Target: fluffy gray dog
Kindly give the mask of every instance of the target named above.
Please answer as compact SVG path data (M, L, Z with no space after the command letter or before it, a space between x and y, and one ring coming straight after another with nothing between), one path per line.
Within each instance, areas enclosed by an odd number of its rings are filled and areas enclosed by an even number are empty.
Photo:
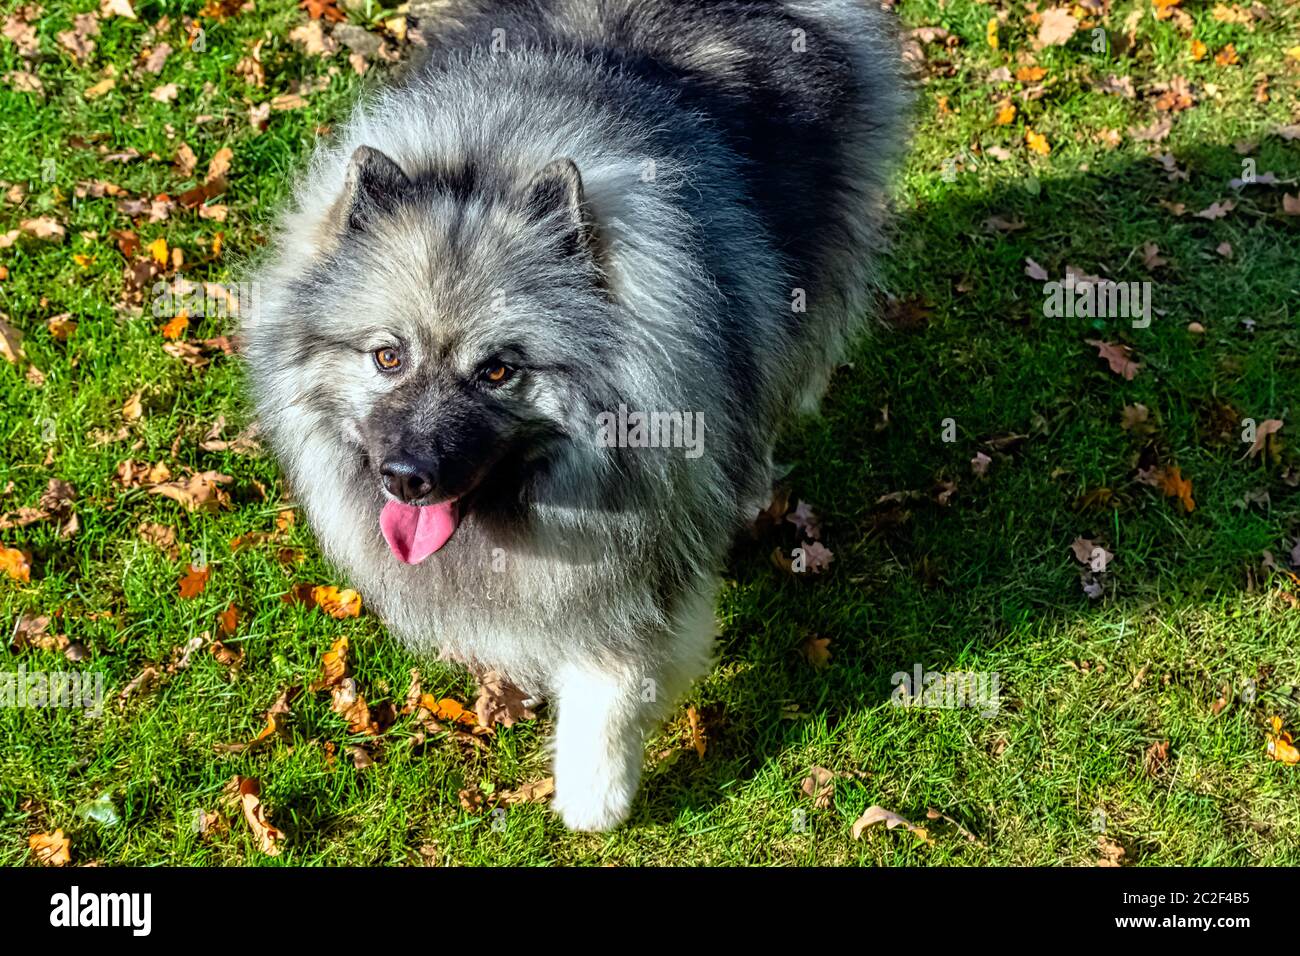
M256 276L257 303L242 329L256 402L264 429L325 551L408 646L493 671L556 706L555 808L571 829L607 830L626 818L637 789L646 735L710 664L719 573L734 535L771 494L771 446L791 414L814 407L851 336L864 324L883 240L885 184L905 139L906 96L889 16L867 0L452 0L430 26L423 58L394 86L365 101L333 142L318 148Z

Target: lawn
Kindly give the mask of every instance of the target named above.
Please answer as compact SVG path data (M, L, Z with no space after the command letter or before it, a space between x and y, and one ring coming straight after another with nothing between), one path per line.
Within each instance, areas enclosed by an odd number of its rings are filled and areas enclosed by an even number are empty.
M0 862L37 865L31 838L62 831L71 864L109 864L1300 865L1300 767L1269 755L1273 718L1294 731L1300 714L1300 457L1295 451L1300 403L1300 7L1276 0L1246 6L1095 1L1060 11L1025 3L899 0L920 85L914 146L895 190L898 219L883 329L836 374L820 416L804 420L779 449L791 505L809 503L833 558L821 572L785 573L771 556L802 541L790 520L737 541L720 604L719 664L649 747L643 788L629 823L610 835L573 835L525 788L547 778L550 712L478 735L405 704L416 668L423 693L473 707L475 681L449 664L411 659L369 614L336 618L302 597L303 585L347 586L322 559L269 458L237 440L252 421L227 315L155 316L150 286L164 278L237 283L309 146L408 51L402 8L278 0L136 0L4 3L0 60L0 304L6 360L0 362L0 598L6 630L1 671L102 673L103 710L0 706ZM1149 285L1152 321L1045 314L1045 284L1067 273ZM893 675L916 669L998 675L996 708L895 707ZM345 713L321 682L324 655L346 636L352 677L381 732ZM258 782L262 809L279 833L271 853L224 792L235 775ZM854 838L853 822L876 805L925 828L868 826ZM288 688L302 688L262 740L267 712Z

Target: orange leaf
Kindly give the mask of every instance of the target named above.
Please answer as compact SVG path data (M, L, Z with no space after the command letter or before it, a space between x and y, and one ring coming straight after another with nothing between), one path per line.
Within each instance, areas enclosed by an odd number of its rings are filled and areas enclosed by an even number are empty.
M66 838L61 829L51 834L37 834L29 837L29 847L38 861L45 865L52 866L62 866L70 862L70 840Z
M474 712L466 708L456 700L449 698L436 699L432 694L425 693L421 697L419 705L429 711L435 719L473 727L477 725L477 718Z
M995 119L995 125L1008 125L1013 122L1017 113L1017 109L1015 105L1008 100L1003 100L998 106L998 110Z
M1190 51L1191 59L1195 62L1201 61L1205 56L1208 51L1205 43L1198 39L1193 38L1190 43Z
M1294 745L1292 735L1282 730L1282 720L1279 716L1275 716L1271 718L1273 733L1267 735L1267 742L1266 751L1269 758L1284 763L1293 765L1300 764L1300 752Z
M349 642L345 635L336 641L330 650L323 655L322 659L323 675L322 679L313 685L312 689L317 690L334 687L348 676L348 659Z
M185 312L181 312L164 325L161 329L161 334L165 339L172 340L177 340L182 338L188 327L188 317Z
M1175 466L1167 469L1160 475L1158 487L1164 492L1166 496L1179 498L1187 512L1195 511L1195 503L1192 496L1192 482L1188 479L1184 479L1181 475L1180 468Z
M27 553L21 550L10 548L0 545L0 567L10 578L25 583L29 583L31 570L30 557Z
M222 632L228 636L233 635L236 631L239 619L239 611L233 601L219 617L219 624Z
M362 604L361 596L353 589L340 589L334 586L316 586L312 592L312 596L318 606L330 616L336 619L355 617L359 615Z
M704 758L706 751L706 740L701 728L699 714L694 706L688 706L687 715L690 727L692 743L700 759Z
M189 599L196 597L204 591L207 585L210 573L210 567L206 565L201 569L197 569L191 564L187 574L180 579L179 586L180 598Z
M269 823L265 809L260 800L260 786L257 779L237 776L232 782L237 790L240 804L245 820L257 838L261 852L270 856L278 856L282 849L277 843L284 838L284 834Z
M1239 60L1234 45L1230 43L1217 53L1214 58L1216 65L1223 67L1230 66L1238 64Z

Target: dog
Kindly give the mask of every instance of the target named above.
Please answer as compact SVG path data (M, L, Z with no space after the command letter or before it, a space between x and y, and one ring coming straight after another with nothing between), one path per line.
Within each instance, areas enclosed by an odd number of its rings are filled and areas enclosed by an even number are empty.
M267 438L324 551L406 646L496 673L555 708L553 807L571 830L604 831L626 820L638 787L647 736L711 664L716 591L732 539L771 496L773 441L798 413L814 410L849 342L868 325L888 229L886 185L905 145L909 95L891 16L867 0L450 0L425 35L421 57L394 84L364 99L343 128L313 152L262 260L251 270L257 305L240 324L253 400Z

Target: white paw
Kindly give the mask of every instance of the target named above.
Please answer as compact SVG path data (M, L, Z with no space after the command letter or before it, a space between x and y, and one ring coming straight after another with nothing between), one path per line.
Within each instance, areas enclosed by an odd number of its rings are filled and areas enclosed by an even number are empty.
M625 820L630 810L636 787L626 788L595 785L591 782L575 783L571 778L568 783L557 774L556 782L557 792L551 806L559 815L567 828L574 831L601 832L613 829Z

